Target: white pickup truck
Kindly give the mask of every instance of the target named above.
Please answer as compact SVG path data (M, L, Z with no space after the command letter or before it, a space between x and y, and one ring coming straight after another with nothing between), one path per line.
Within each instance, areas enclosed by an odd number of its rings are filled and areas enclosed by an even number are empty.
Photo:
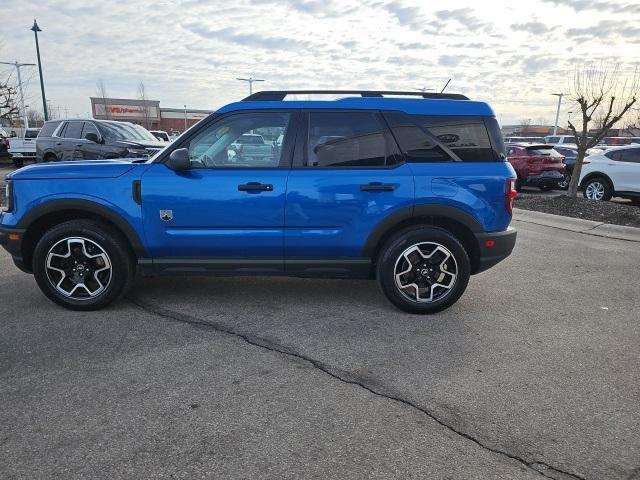
M36 155L36 138L40 129L38 128L28 128L25 132L25 136L22 138L9 138L8 152L11 156L14 164L17 168L21 168L24 164L25 158L35 159Z

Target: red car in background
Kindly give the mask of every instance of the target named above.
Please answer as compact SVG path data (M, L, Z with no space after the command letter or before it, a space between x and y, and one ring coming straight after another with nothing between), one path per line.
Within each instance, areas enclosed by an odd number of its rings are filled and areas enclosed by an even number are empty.
M565 171L564 156L554 150L554 145L527 143L506 143L507 154L507 158L516 171L517 175L516 189L519 191L522 186L536 186L543 190L550 190L558 187L558 183L563 180Z

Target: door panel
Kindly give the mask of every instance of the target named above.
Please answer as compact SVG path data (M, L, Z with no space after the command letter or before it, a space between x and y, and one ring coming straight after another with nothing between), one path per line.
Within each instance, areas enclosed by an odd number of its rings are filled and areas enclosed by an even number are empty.
M285 256L288 270L294 269L294 263L302 257L313 259L344 257L361 258L364 245L374 227L388 215L413 203L414 191L413 176L409 165L399 163L401 158L396 145L377 112L338 111L332 112L308 112L303 128L298 136L302 141L297 143L293 169L289 176L285 212L286 225L285 236Z
M178 172L172 170L162 163L153 164L143 175L141 189L145 232L152 257L227 258L229 271L238 271L238 259L253 260L260 259L274 263L277 270L282 270L284 217L287 177L290 165L292 143L295 138L295 124L291 114L285 111L271 112L262 111L231 114L214 120L193 132L191 139L185 139L175 148L188 148L192 169ZM265 143L267 153L259 158L241 155L231 147L241 135L249 133L263 136L264 143L284 135L284 148L272 149Z
M142 178L142 204L146 238L151 256L159 257L282 257L285 190L288 170L284 169L263 170L259 169L195 169L181 173L171 170L163 164L153 164ZM242 191L237 188L253 182L272 185L269 191ZM161 213L165 213L165 219L161 219Z
M289 176L286 206L285 254L287 258L304 257L361 257L364 245L369 235L378 223L395 211L413 204L414 196L413 175L409 166L405 164L395 168L385 169L293 169ZM372 185L374 189L366 189Z

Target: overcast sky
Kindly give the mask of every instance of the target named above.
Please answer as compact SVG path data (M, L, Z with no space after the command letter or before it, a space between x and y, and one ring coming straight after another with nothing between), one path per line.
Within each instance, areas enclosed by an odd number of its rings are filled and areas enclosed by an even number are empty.
M149 98L160 100L162 106L214 109L247 95L248 86L234 79L251 75L268 80L258 85L260 89L313 88L415 89L425 87L439 90L452 77L448 90L491 102L502 123L513 123L525 118L554 122L556 99L551 93L565 89L575 64L587 58L619 62L624 69L632 70L640 59L640 0L530 0L521 2L496 0L450 0L443 2L417 0L161 0L153 2L141 0L3 0L0 30L0 61L35 62L35 45L30 27L36 17L41 28L40 43L47 97L70 115L86 116L90 109L89 96L95 96L97 79L103 80L111 97L136 98L138 82L144 81ZM36 68L28 75L28 104L41 108ZM563 106L562 125L571 106Z

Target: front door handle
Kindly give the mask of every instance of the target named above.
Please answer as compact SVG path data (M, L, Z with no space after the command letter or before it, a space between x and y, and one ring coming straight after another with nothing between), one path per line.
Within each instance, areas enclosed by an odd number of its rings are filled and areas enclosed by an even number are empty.
M273 191L273 184L264 184L257 182L249 182L249 183L238 185L238 191L245 191L251 193L258 193L262 191Z
M375 192L380 191L391 191L395 190L395 185L391 184L387 184L376 182L370 182L372 183L360 185L360 191L373 191Z

